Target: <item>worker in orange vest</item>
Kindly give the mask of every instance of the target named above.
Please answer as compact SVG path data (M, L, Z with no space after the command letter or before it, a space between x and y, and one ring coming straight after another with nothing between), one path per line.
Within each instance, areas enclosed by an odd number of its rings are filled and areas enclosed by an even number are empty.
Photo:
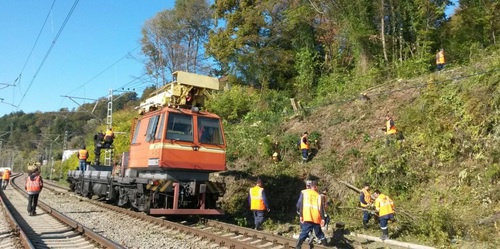
M397 133L397 129L395 125L394 120L387 113L386 118L386 134L391 135L395 134Z
M38 168L35 168L31 173L26 179L25 188L28 194L28 205L27 210L30 216L32 216L36 215L36 210L38 201L39 193L42 191L43 187L43 181Z
M316 181L312 181L309 189L302 190L300 196L296 205L300 218L301 228L301 232L298 239L296 247L297 249L301 248L304 241L308 238L311 231L314 231L315 235L320 241L321 244L326 245L326 238L321 228L325 224L324 213L324 206L322 202L320 194L318 192L317 183Z
M373 195L376 199L375 200L375 207L378 213L380 225L382 232L382 234L381 239L384 240L389 239L388 232L388 226L389 220L393 221L395 220L394 215L394 204L392 200L387 196L383 194L381 194L379 190L375 190Z
M77 155L79 160L79 170L81 171L85 171L86 167L86 162L89 156L89 154L87 150L85 145L83 145L79 151Z
M301 153L302 151L302 163L306 163L308 160L309 154L310 144L308 140L308 132L304 132L299 142Z
M115 137L111 127L105 132L104 141L104 148L110 148L113 142Z
M11 174L11 173L9 169L5 169L2 176L2 188L4 191L9 183Z
M444 49L441 48L436 55L436 65L437 71L441 71L445 66L445 60Z
M395 138L396 140L397 138L398 131L392 118L389 114L386 114L385 120L386 120L384 129L383 127L382 129L386 135L386 145L388 145L394 142Z
M364 209L363 212L363 226L366 230L368 227L368 223L371 218L372 214L371 213L368 209L374 206L373 205L373 204L370 191L370 184L365 182L364 187L361 191L360 196L360 207Z
M258 179L255 186L249 189L249 198L250 209L253 213L254 217L254 225L256 230L260 229L260 227L264 220L264 213L265 211L270 212L270 210L267 199L265 194L264 189L262 186L262 180Z

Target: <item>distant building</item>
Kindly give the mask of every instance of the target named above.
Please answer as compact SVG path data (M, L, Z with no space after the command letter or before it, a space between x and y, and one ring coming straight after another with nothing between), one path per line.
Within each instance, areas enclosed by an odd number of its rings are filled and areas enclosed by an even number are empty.
M62 158L62 162L63 162L68 159L75 154L78 153L79 150L64 150L63 153Z

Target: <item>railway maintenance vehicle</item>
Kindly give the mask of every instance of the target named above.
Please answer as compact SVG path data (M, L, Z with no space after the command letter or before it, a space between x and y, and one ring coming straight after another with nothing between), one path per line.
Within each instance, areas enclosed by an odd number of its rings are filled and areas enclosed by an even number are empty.
M173 81L160 88L136 108L141 116L134 119L130 134L130 150L122 155L121 163L114 172L112 165L101 165L99 160L101 141L96 141L96 163L90 165L86 171L76 170L69 171L67 179L72 191L87 197L97 196L120 206L129 206L152 215L221 215L225 213L219 206L218 200L225 192L225 184L209 180L210 174L226 170L226 143L221 118L215 114L202 109L205 101L217 91L225 90L224 83L217 78L180 71L173 73Z

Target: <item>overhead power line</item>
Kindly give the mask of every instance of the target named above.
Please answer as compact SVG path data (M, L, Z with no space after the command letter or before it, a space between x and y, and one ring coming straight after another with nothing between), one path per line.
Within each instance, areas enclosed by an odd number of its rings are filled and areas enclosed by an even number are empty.
M69 92L70 93L72 93L79 89L80 89L98 77L108 70L121 61L126 58L128 58L129 55L138 48L139 48L139 46L135 47L135 48L128 52L122 57L100 72L89 80L78 87Z
M24 64L18 77L18 79L20 78L23 73L28 62L35 48L47 22L47 21L49 18L53 8L56 2L56 0L54 0L51 6L43 24L41 28L30 52Z
M43 66L50 53L58 39L65 27L68 21L76 7L79 1L80 0L75 0L75 1L67 16L51 44L42 61L35 73L31 81L17 106L20 107L26 95L29 91L36 77Z

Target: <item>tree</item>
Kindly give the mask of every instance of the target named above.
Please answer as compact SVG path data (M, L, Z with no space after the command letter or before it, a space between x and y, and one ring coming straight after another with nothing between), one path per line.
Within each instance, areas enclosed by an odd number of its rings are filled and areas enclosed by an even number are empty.
M142 29L142 51L148 59L145 65L147 73L161 81L156 84L168 82L165 72L170 75L174 72L180 70L191 72L199 72L203 59L202 55L203 45L207 39L209 30L212 25L211 18L211 10L206 0L177 0L174 9L160 12L150 20L145 23Z
M496 37L500 29L500 25L498 21L500 17L500 3L497 1L480 1L462 0L458 9L447 24L442 30L443 35L440 39L446 46L451 53L447 53L453 56L456 62L466 61L480 49L496 44Z
M279 0L259 1L244 0L240 1L222 0L215 3L215 19L224 21L224 26L217 28L211 32L207 46L207 51L220 64L223 74L231 74L237 77L247 84L267 89L293 90L292 80L298 74L295 70L295 56L305 47L312 50L319 50L320 48L315 40L314 13L311 7L298 1L283 1Z

